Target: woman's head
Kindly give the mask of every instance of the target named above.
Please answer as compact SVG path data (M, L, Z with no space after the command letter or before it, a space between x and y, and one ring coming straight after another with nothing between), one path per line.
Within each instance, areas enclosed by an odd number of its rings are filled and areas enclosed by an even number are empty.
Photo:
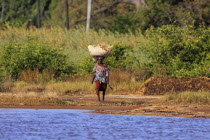
M104 58L102 56L98 56L100 57L97 57L97 61L98 63L102 63Z

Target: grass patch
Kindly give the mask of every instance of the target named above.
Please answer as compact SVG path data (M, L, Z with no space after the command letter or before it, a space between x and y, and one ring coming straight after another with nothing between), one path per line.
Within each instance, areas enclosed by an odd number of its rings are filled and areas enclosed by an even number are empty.
M95 84L91 84L92 76L93 75L85 75L87 76L82 76L74 77L70 79L67 81L57 82L53 83L49 83L46 85L45 92L55 92L59 95L74 94L74 95L89 94L95 94ZM109 87L108 85L107 89L107 93L111 94L118 93L124 93L128 94L130 93L134 93L138 91L138 89L142 83L143 82L137 81L135 81L135 79L132 74L129 73L129 72L117 70L113 70L110 74L110 85L113 89L112 91Z
M36 106L45 105L73 105L74 103L73 101L72 103L68 101L68 102L58 98L57 94L55 93L51 93L43 94L32 92L28 92L30 93L15 93L17 94L11 93L1 93L0 96L0 104L3 105L26 105L33 106L31 105Z
M16 81L18 82L14 82L13 86L10 91L13 93L24 93L33 92L40 93L44 91L45 90L45 86L46 85L42 84L29 83L22 81Z
M138 92L138 90L140 86L142 83L142 81L136 81L136 80L135 76L131 73L127 71L115 70L114 70L110 72L110 85L112 86L113 90L109 92L119 92L117 93L121 92L129 94L130 93L134 93Z
M81 94L85 94L90 93L94 91L94 89L90 82L91 81L82 81L76 80L78 81L71 81L61 82L51 83L47 84L46 88L46 92L55 92L60 95L71 94L76 94L80 95Z
M163 98L162 97L163 101L172 103L187 104L204 105L210 105L210 92L201 91L195 92L188 91L184 92L176 93L172 93L166 94Z
M36 94L52 93L56 93L57 96L60 96L70 94L74 95L91 94L95 94L95 84L91 84L92 76L91 74L88 74L84 76L78 76L72 77L68 79L65 81L55 81L44 83L32 83L25 81L16 81L14 82L10 81L6 81L3 83L1 83L0 88L2 93L14 93L14 94L18 93L27 94L31 92L38 93ZM139 88L142 83L142 81L136 81L134 75L126 71L114 70L110 72L110 85L113 89L112 91L108 86L107 88L107 92L110 93L126 93L126 94L139 92L138 91Z

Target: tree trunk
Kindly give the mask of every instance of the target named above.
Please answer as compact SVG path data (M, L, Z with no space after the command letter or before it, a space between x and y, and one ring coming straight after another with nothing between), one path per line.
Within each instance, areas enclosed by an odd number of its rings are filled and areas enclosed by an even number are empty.
M66 27L68 31L70 27L69 26L69 12L68 14L69 10L68 0L65 0L66 14Z
M88 32L90 28L90 24L91 14L91 6L92 0L88 0L87 14L87 21L86 28L86 32Z
M41 26L40 12L40 0L37 0L37 28L40 28Z
M2 22L4 18L4 8L5 4L4 6L4 0L2 1L2 5L1 18Z

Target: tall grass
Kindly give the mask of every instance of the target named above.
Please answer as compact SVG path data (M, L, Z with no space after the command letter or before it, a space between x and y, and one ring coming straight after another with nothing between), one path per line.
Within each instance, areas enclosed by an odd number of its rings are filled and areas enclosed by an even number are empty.
M126 34L111 33L110 31L102 30L97 31L91 30L89 32L85 32L85 28L82 26L73 29L67 30L59 27L49 28L44 28L44 27L40 29L35 28L31 28L27 30L23 28L10 28L6 30L0 30L0 48L6 44L10 43L11 42L19 42L19 43L27 41L31 39L32 39L40 43L51 45L55 45L59 46L65 50L66 54L68 54L69 58L69 63L81 62L84 61L89 54L87 48L88 45L93 44L98 44L103 42L114 45L119 44L121 44L129 46L136 47L138 42L144 42L145 40L142 34L140 33L135 35L130 33Z
M121 43L132 46L135 46L137 41L142 41L140 40L144 38L143 37L139 32L138 36L131 34L123 34L113 33L105 30L101 30L97 31L91 30L89 32L85 32L85 28L83 27L79 27L75 29L67 30L62 28L56 27L54 28L49 28L51 29L46 28L36 29L37 28L32 28L28 30L24 29L15 28L11 28L6 30L0 30L1 35L0 38L1 44L7 43L11 41L18 41L16 42L25 41L28 37L32 37L38 41L38 42L50 44L56 44L62 46L66 48L73 48L77 49L86 48L88 45L93 44L97 44L103 42L105 42L111 44L116 44Z
M200 91L196 92L186 91L187 92L175 93L170 93L164 96L163 101L168 102L183 104L187 104L204 105L210 105L210 92Z

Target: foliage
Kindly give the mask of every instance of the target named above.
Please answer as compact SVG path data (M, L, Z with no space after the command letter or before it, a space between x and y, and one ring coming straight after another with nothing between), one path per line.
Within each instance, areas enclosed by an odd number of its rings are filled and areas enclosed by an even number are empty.
M27 24L36 25L37 7L37 1L35 0L8 0L10 1L4 0L0 0L0 9L2 17L1 18L1 22L10 26L17 27L27 26ZM50 11L55 7L54 5L58 3L57 1L53 0L54 1L48 0L40 0L40 10L42 17L41 15L41 20L46 20L50 15ZM4 9L4 11L1 10Z
M109 26L108 27L109 30L113 32L126 33L133 32L131 33L136 33L136 29L137 31L140 26L140 22L138 16L138 14L132 13L128 13L130 14L126 14L118 16L114 19L113 23Z
M4 10L2 14L2 22L5 23L9 24L13 26L19 27L24 24L25 21L30 19L31 20L33 19L35 15L33 11L34 7L35 0L29 0L27 1L23 0L19 1L13 0L8 1L4 0L1 0L1 9L5 9Z
M87 56L85 60L84 61L79 63L75 63L74 66L76 67L76 71L77 75L82 75L93 72L94 62L90 56Z
M132 52L133 48L131 46L127 46L122 44L116 44L118 45L114 45L110 55L108 58L106 58L104 62L111 68L120 69L125 69L129 68L132 64Z
M144 31L150 27L151 26L158 27L163 25L172 24L175 19L174 14L174 13L171 9L172 7L168 4L162 4L160 5L151 7L151 8L146 9L142 10L141 17L139 20L141 21L141 26L140 26L142 31Z
M186 76L191 77L206 76L210 76L208 70L210 67L209 63L210 45L210 32L209 28L202 27L198 29L188 28L182 28L171 25L168 25L157 28L152 28L146 32L146 36L149 41L142 46L142 47L150 59L152 60L148 66L153 71L159 67L168 75L173 76Z
M94 0L92 4L91 29L97 30L104 29L108 29L114 32L125 33L131 32L136 33L136 31L140 30L143 32L151 26L151 25L157 27L168 24L174 24L182 26L187 22L197 27L201 24L208 26L210 25L210 18L209 14L210 8L210 4L209 0L191 0L189 3L189 0L146 0L146 2L149 7L147 8L140 8L139 12L136 8L134 4L121 3L113 7L103 11L104 8L108 7L113 4L113 0L108 0L104 1L98 0ZM1 12L0 25L5 24L11 27L21 27L36 26L37 8L37 0L12 0L8 1L4 0L0 0L0 10ZM40 0L40 4L41 18L42 27L50 27L59 26L64 28L66 17L65 5L65 1L55 0ZM71 28L74 28L77 23L81 26L84 26L86 22L79 22L84 21L87 15L87 1L81 0L75 0L73 1L69 1L69 13ZM104 12L99 12L101 10ZM192 24L190 22L193 20Z
M189 2L189 0L184 0L184 1L173 7L173 10L176 18L175 20L179 26L185 26L187 22L187 24L197 27L198 29L200 25L200 24L204 24L205 26L209 26L210 24L210 13L209 15L210 9L210 1L208 0L205 1L201 0L193 0Z
M58 47L40 44L34 41L29 40L28 42L22 43L12 43L7 45L3 47L1 54L0 65L2 69L6 72L6 75L8 75L15 79L19 78L21 72L28 70L34 70L38 69L38 72L41 73L47 70L55 71L53 73L55 78L64 75L62 74L66 74L70 75L73 70L71 66L67 64L67 57L64 53L62 49L64 49Z

